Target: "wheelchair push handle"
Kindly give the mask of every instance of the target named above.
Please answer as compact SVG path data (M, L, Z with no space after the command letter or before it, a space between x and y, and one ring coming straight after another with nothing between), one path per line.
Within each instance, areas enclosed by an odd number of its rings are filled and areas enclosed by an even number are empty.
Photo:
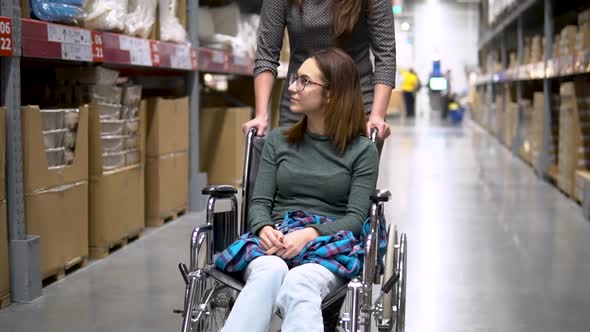
M372 127L370 133L370 138L373 143L375 143L377 142L377 138L378 130L376 127Z

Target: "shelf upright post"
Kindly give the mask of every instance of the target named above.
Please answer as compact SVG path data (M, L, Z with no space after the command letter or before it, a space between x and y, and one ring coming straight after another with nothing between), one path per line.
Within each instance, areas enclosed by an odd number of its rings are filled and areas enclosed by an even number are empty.
M21 115L20 117L21 89L20 57L21 53L21 9L19 0L0 0L0 15L12 18L13 56L0 58L1 76L2 103L6 108L6 167L7 213L9 236L10 284L12 300L16 302L31 302L42 295L40 264L40 238L36 236L27 236L25 224L22 146Z
M524 128L523 123L524 119L523 112L523 82L520 78L516 77L516 81L517 115L517 127L516 136L512 144L512 152L517 155L518 155L524 140ZM524 64L524 36L523 17L521 13L517 20L517 53L518 65L521 66Z
M200 95L199 71L193 71L188 74L187 80L187 84L189 100L189 197L189 211L194 212L202 211L205 206L204 198L201 193L202 188L207 185L207 174L200 172L200 135L199 131ZM198 1L188 1L187 6L188 28L188 34L192 48L198 49L199 45L198 30Z
M551 118L553 105L552 96L551 79L546 77L543 81L544 105L544 109L543 140L541 152L537 161L536 159L534 167L537 173L543 178L547 176L550 163L551 126L552 120ZM545 40L544 55L544 60L546 61L550 59L552 55L553 45L554 26L552 0L544 0L544 36Z

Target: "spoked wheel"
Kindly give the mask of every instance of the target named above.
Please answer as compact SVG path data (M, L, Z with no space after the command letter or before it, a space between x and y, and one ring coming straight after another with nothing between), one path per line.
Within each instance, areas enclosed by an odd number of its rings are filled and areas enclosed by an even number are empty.
M199 284L197 290L199 301L193 307L193 311L191 328L191 332L217 332L221 330L235 302L237 295L235 291L225 285L221 285L212 278L204 278ZM204 310L199 317L198 313L199 305L203 305Z
M396 308L397 310L396 315L397 315L395 327L395 332L405 332L406 287L407 281L407 237L405 233L403 233L400 240L398 260L398 267L397 269L400 276L397 287L396 297Z
M384 260L385 260L382 286L388 280L395 275L397 266L398 254L397 244L398 239L397 235L398 233L397 228L394 224L388 226L388 237L387 248ZM398 287L394 287L389 293L383 295L383 307L382 318L386 324L388 320L390 326L395 322L396 318L393 307L396 303L395 294Z

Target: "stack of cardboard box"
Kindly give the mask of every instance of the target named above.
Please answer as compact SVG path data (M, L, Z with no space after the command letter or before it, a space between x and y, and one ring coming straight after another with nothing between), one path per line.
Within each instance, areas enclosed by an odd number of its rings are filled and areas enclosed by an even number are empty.
M558 187L571 197L574 197L575 185L575 177L577 169L587 169L590 164L590 108L587 108L586 101L586 95L590 90L590 86L585 80L576 80L578 81L562 83L560 90L560 115L558 173Z
M252 109L249 107L237 107L233 108L221 107L216 108L204 108L200 113L200 144L201 170L208 173L209 184L227 184L235 186L241 186L243 169L245 145L245 139L241 129L241 125L251 119Z
M89 112L86 106L75 109L40 110L38 106L24 106L21 111L22 122L26 233L41 236L41 273L43 278L63 276L66 269L79 264L85 264L88 256L88 161L88 122Z
M503 100L501 96L497 94L495 104L495 127L493 131L496 136L500 138L505 121L505 113L503 107Z
M10 292L10 277L8 249L8 239L7 216L6 201L5 178L5 139L6 135L5 128L5 114L6 110L4 108L0 108L0 310L6 307L11 303Z
M513 100L510 90L507 86L505 89L506 102L503 120L502 139L503 143L507 146L511 147L516 137L517 132L519 123L518 106Z
M146 222L147 226L153 227L162 225L165 221L175 217L178 213L186 211L188 203L188 138L189 104L188 98L173 99L157 98L150 98L143 103L147 108L147 146L146 189Z
M89 131L90 143L90 216L89 220L90 230L90 255L95 258L101 258L107 256L112 248L126 243L128 239L141 235L145 226L144 207L144 173L143 142L146 134L141 129L145 121L145 114L139 110L139 101L141 97L141 88L130 86L124 88L117 104L107 103L94 103L90 105Z

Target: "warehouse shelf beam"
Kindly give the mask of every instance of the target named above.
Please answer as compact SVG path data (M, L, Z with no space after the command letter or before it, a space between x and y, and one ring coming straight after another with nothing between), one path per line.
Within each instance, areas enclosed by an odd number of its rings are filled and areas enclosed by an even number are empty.
M20 108L21 97L20 64L21 34L21 13L19 0L0 0L0 15L12 18L12 34L13 56L0 58L1 74L2 102L6 109L6 179L7 201L7 215L9 234L10 284L12 300L16 302L30 302L42 295L40 264L40 238L36 236L27 236L25 225L22 144L21 117Z
M537 0L526 0L523 1L503 19L498 23L487 33L480 40L478 44L479 48L481 49L494 39L504 33L505 29L516 20L531 7L539 1Z

